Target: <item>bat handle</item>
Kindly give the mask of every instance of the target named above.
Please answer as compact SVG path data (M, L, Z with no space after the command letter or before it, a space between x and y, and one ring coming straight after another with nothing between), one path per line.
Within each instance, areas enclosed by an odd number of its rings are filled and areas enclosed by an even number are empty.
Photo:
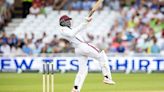
M89 14L88 18L89 17L91 17L95 11L96 10L92 10Z

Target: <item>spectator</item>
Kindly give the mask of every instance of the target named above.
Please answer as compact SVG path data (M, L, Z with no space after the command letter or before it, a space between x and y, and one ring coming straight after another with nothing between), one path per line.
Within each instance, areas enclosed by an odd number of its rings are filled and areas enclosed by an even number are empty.
M59 52L59 39L57 35L54 35L53 40L49 43L51 44L49 44L52 49L52 52L57 53Z
M32 50L32 54L36 48L35 44L34 43L33 41L32 43L32 39L29 39L28 44L29 44L28 47Z
M47 43L41 50L41 53L49 53L48 49L49 47Z
M23 43L22 39L18 39L18 41L15 47L22 48L24 45L24 41Z
M147 35L146 34L142 34L137 40L137 44L136 42L137 46L136 47L138 53L143 53L145 49L145 40L147 37Z
M114 43L120 44L122 41L122 33L116 33L116 36L113 40ZM116 45L116 47L117 47L117 46Z
M46 4L44 8L45 14L47 15L51 13L53 10L53 6L52 8L51 4L47 3Z
M59 45L58 49L59 48L58 50L61 54L61 52L65 52L65 49L67 48L65 48L68 41L64 39L59 39L59 44L57 45Z
M3 26L5 26L8 21L9 23L11 16L11 15L8 9L7 8L7 7L4 0L0 0L0 30L3 30Z
M15 34L11 34L12 45L13 44L16 48L17 41L18 43L18 39Z
M41 53L41 49L37 47L35 47L37 48L33 50L33 54L36 55L40 54Z
M54 0L54 9L57 10L64 9L66 7L63 7L67 5L65 4L70 0ZM67 8L68 8L68 7L67 6Z
M0 31L4 30L3 29L4 24L4 20L2 16L0 16Z
M31 48L29 47L29 43L25 43L25 44L22 48L22 50L25 54L30 55L33 53Z
M8 38L6 32L2 32L2 37L1 38L3 42L4 43L8 43Z
M71 47L69 42L68 41L64 39L60 39L59 47L61 48L60 53L72 52L72 47Z
M52 6L53 6L55 0L46 0L48 1L44 3L47 3Z
M6 2L6 6L7 4L8 11L10 14L10 18L14 16L13 12L14 14L14 6L15 0L5 0Z
M16 56L20 55L24 55L24 54L21 48L20 48L16 46L17 47L13 46L11 48L11 54L18 55Z
M92 7L92 2L88 0L84 0L82 4L83 11L84 10L90 10Z
M7 10L6 6L4 5L4 1L2 0L0 0L0 30L2 30L2 26L3 27L5 22L4 17L5 14Z
M113 10L114 10L118 11L120 8L120 1L118 0L111 0L109 3L109 7Z
M54 35L53 39L50 44L50 46L55 47L53 46L58 46L59 42L58 36L56 35Z
M25 35L23 41L26 45L27 44L29 39L27 33L23 34Z
M41 10L41 8L36 5L38 4L33 4L33 5L30 9L30 14L35 15L36 15L40 14Z
M0 48L2 46L3 42L2 38L0 36Z
M36 5L38 7L42 7L43 3L41 2L44 0L33 0L32 5Z
M105 42L107 46L106 49L110 50L108 49L111 48L112 40L113 37L111 36L111 32L108 32L106 38L105 37Z
M12 42L12 41L11 37L8 37L7 40L8 44L10 47L14 45Z
M10 54L10 52L11 50L9 45L5 42L3 42L2 46L0 48L4 55L6 55Z
M22 4L23 8L23 18L24 18L30 13L29 10L32 5L32 1L34 0L23 0Z
M159 9L158 2L160 1L156 0L153 0L151 1L152 3L150 7L152 9L157 9L155 10Z
M132 32L128 32L126 33L127 39L127 41L132 41L134 38L134 36Z
M41 52L41 50L44 46L42 39L38 39L35 43L35 45L37 49L36 48L37 52Z
M125 51L125 47L121 45L118 47L117 48L117 52L120 53L124 53Z
M5 0L9 8L12 8L15 2L15 0Z
M153 41L153 45L151 47L151 53L160 53L160 48L157 44L157 40L154 36L152 39Z
M61 52L63 53L67 53L70 52L68 53L73 52L73 48L71 46L69 42L66 42L65 46Z
M81 10L82 6L82 1L80 0L73 0L71 5L73 10Z

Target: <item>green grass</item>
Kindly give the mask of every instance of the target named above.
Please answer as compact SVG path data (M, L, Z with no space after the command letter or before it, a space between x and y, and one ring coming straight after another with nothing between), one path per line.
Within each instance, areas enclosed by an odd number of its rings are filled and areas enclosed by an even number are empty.
M89 73L86 80L81 92L164 92L164 74L124 74L120 73L116 74L113 74L113 78L116 82L118 84L111 86L112 85L107 85L102 83L102 78L101 74L97 73ZM42 75L40 74L23 74L5 73L0 73L0 92L42 92ZM54 86L55 92L70 92L71 88L72 90L73 82L75 77L75 73L67 73L65 74L55 74L55 84Z

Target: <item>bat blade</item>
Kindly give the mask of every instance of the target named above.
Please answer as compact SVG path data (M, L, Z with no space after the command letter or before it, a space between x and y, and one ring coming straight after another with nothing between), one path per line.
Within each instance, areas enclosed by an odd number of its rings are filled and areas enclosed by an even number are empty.
M89 14L89 16L90 18L97 9L98 9L103 2L103 0L98 0L94 6L93 7Z

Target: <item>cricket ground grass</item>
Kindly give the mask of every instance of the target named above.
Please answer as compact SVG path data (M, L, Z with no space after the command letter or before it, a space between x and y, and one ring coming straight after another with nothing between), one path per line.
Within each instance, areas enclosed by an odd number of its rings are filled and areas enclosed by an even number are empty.
M86 79L83 87L81 91L82 92L164 92L164 73L145 74L139 73L141 74L132 74L114 73L113 76L113 80L116 81L116 85L107 85L102 82L103 78L101 74L99 73L89 73ZM0 73L0 92L42 92L42 74L32 73L23 73L19 74L13 73ZM73 85L74 79L76 75L75 73L68 73L62 74L58 73L54 75L54 92L71 92L71 91Z

